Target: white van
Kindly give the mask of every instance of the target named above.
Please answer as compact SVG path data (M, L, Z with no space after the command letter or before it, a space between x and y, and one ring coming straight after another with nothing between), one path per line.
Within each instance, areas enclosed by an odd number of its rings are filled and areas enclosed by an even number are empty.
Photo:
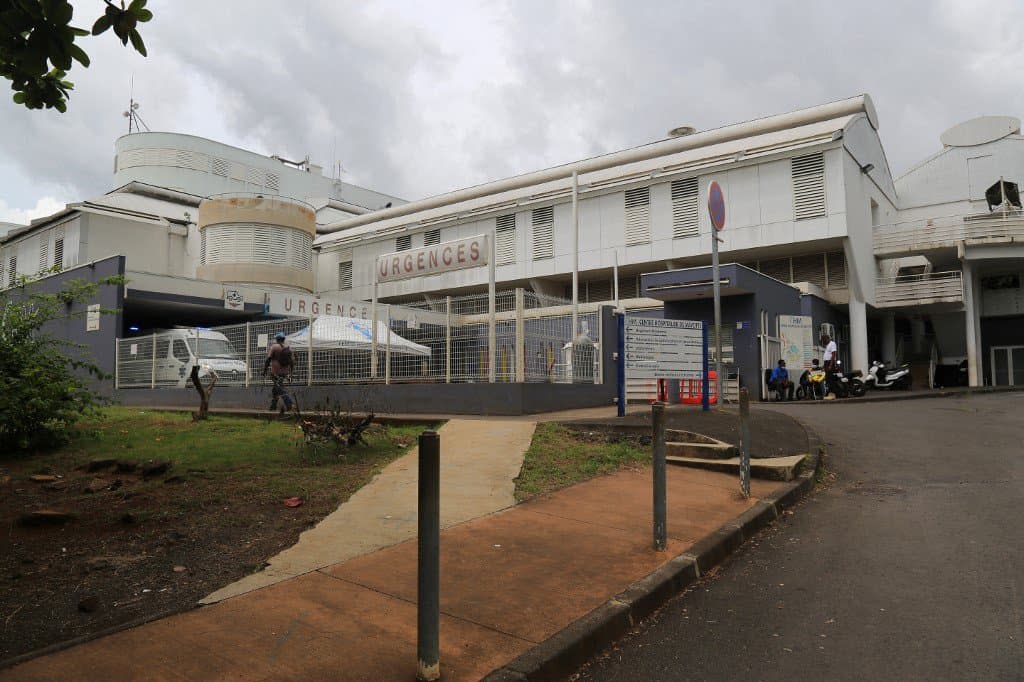
M212 369L218 376L218 385L244 385L247 365L225 335L216 331L191 328L180 328L155 333L155 376L157 385L183 387L188 386L192 365L200 365L200 378L205 378Z

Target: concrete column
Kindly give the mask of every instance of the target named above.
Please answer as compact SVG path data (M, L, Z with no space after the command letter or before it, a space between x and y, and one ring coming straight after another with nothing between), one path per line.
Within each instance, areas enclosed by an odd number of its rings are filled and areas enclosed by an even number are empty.
M867 325L866 320L866 306L864 301L855 294L855 288L850 288L849 312L850 328L850 358L851 366L846 368L845 371L851 371L855 369L859 369L866 372L869 366L868 357Z
M882 318L882 328L881 332L882 336L881 340L882 356L880 360L885 363L896 363L896 357L895 313L883 313Z
M924 339L926 331L925 320L920 314L911 316L911 345L913 354L918 355L922 355L924 348Z
M973 387L981 385L982 376L981 347L980 343L978 306L975 297L977 283L974 269L970 262L965 260L962 267L964 292L965 324L965 329L968 369L968 384Z

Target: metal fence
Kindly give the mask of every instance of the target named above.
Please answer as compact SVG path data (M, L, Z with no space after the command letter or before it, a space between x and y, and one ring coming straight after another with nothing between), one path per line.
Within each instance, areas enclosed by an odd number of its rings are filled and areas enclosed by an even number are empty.
M218 327L170 329L116 340L116 388L186 387L193 366L198 366L201 378L215 371L219 385L252 386L267 382L262 374L269 347L277 333L284 333L293 355L292 385L393 383L546 382L571 383L602 383L600 312L581 312L578 317L578 334L573 334L571 309L567 301L548 300L521 289L497 294L492 347L488 297L484 295L453 297L412 305L367 305L367 319L326 316L277 319Z

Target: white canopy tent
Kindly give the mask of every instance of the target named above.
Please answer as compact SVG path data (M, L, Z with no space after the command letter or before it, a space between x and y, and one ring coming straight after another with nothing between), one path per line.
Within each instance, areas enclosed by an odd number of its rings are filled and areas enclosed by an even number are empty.
M351 350L370 351L373 344L372 321L356 318L325 315L314 319L312 325L313 350ZM377 321L376 338L378 350L384 352L390 341L390 350L392 354L429 357L431 352L429 347L412 342L391 331L384 321ZM294 350L304 350L309 348L310 326L287 336L286 341Z

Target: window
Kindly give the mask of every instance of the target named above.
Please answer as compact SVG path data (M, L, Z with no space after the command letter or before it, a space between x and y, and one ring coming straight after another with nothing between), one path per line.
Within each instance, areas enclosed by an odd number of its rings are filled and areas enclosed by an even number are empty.
M791 176L793 188L795 221L826 216L824 169L823 153L816 153L791 159Z
M675 181L671 183L672 218L673 238L684 238L698 235L699 225L698 178L694 177Z
M64 235L63 231L58 231L55 236L53 256L53 265L59 269L63 269L64 257Z
M191 355L183 340L179 339L175 339L173 342L172 351L175 358L181 362L186 363L191 359Z
M553 220L553 207L547 207L532 210L533 244L533 256L534 260L553 258L554 253L553 232L554 225Z
M515 263L516 255L515 214L496 217L495 239L496 265L503 265Z
M441 240L441 232L440 228L437 229L429 230L424 233L424 245L427 246L439 244Z
M156 358L162 360L167 358L170 345L170 341L165 338L163 339L158 339L156 343Z
M845 255L843 251L826 253L826 274L827 278L826 283L827 288L848 288Z
M17 280L17 257L10 257L8 264L8 286L14 286Z
M626 245L646 244L650 242L650 187L629 189L625 193L625 229Z
M215 157L212 160L212 170L213 174L224 177L228 177L230 165L228 161Z
M396 251L400 251L409 250L411 247L411 235L403 235L396 238Z
M352 289L353 283L353 278L352 261L339 262L339 283L338 288L341 290L348 290Z

